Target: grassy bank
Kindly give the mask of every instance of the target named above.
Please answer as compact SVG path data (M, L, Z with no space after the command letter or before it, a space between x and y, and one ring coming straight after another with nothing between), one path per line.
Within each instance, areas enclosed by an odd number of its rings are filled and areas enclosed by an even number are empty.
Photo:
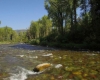
M0 43L1 44L8 44L13 43L8 41L3 41L1 42Z

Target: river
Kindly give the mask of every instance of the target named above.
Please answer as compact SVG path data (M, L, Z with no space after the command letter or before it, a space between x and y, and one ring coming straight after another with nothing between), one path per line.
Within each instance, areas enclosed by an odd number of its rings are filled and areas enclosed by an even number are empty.
M41 54L49 52L50 50L54 50L53 48L43 47L39 46L31 45L21 43L19 44L6 44L0 45L0 79L9 80L23 80L27 79L27 75L30 74L37 74L39 73L35 73L31 70L38 64L41 63L41 60L37 60L38 56L42 55Z
M91 56L93 57L88 58L95 61L93 61L91 63L93 66L94 64L95 63L99 63L96 65L100 65L100 61L99 60L100 58L98 56L100 52L99 51L97 52L93 52L83 51L80 53L81 52L75 51L67 51L67 52L63 50L58 50L53 48L38 46L26 44L21 43L17 44L4 44L0 45L0 80L33 80L34 76L33 75L41 74L39 73L33 72L32 69L37 65L42 63L47 62L54 64L55 69L56 68L59 68L59 65L62 66L61 61L62 60L66 60L66 56L68 56L73 53L77 53L76 52L79 54L76 56L81 56L81 54L84 56L83 54L88 55L88 57ZM83 64L80 62L84 60L80 58L76 58L74 59L74 57L72 58L81 64ZM67 57L67 61L68 59L71 63L72 60L70 59L72 56L71 57ZM59 58L59 60L57 57L56 59L55 53ZM52 78L54 77L55 79L55 77L54 75L50 80L54 79ZM70 63L66 61L64 64L68 63ZM96 61L94 59L95 57L97 58ZM59 54L63 54L64 52L64 56ZM65 65L63 66L67 66L69 65ZM97 69L100 67L96 68ZM39 80L41 79L36 79ZM54 57L53 55L54 53ZM58 76L57 78L59 78ZM34 80L36 80L35 78ZM66 54L67 53L69 54Z

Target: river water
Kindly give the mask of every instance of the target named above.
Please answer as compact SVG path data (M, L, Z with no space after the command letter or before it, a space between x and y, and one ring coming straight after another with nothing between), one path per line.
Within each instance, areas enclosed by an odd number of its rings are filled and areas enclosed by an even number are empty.
M0 45L0 80L26 80L28 77L28 75L34 75L39 74L42 72L37 73L32 71L33 68L38 64L45 62L50 62L50 61L53 56L52 55L53 52L61 53L59 54L63 53L63 51L52 48L38 46L25 44L19 43L21 44L6 44ZM89 56L90 55L95 56L94 52L93 54L88 53L90 54L86 54ZM56 68L60 67L59 66L59 65L62 66L61 64L57 65ZM47 61L42 58L47 57ZM61 57L58 54L60 60ZM49 59L48 56L52 57ZM96 53L100 53L100 52L96 52ZM83 50L82 54L84 52ZM71 51L70 52L71 54ZM56 61L56 58L55 59Z
M48 53L52 50L54 50L53 48L43 47L39 46L31 45L21 43L19 44L6 44L0 45L0 80L2 79L5 80L23 80L27 79L27 75L33 75L42 73L40 72L37 73L32 71L32 70L37 64L41 63L41 60L38 60L38 56L39 56L44 53Z

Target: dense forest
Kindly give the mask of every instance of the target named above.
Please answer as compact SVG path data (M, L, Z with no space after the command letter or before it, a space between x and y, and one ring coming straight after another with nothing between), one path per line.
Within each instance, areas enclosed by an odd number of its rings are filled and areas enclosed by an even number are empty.
M62 48L69 49L84 49L99 50L100 48L100 12L100 0L45 0L44 2L44 6L48 13L48 15L44 15L42 18L37 21L32 21L28 30L24 33L20 33L16 34L12 29L7 27L1 28L0 29L0 37L2 41L5 40L14 40L27 42L32 44L36 44L46 46L50 46ZM4 32L1 36L2 31L4 31ZM6 35L9 33L11 35ZM22 36L24 37L21 37Z

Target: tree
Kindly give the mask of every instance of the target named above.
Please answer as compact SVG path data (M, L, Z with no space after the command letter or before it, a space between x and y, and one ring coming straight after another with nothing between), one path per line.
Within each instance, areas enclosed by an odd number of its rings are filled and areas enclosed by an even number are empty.
M63 26L66 14L65 15L66 10L65 12L66 8L65 4L64 4L66 0L61 1L63 0L45 0L45 7L48 12L48 16L52 19L53 25L54 26L56 26L58 30L58 31L62 36L63 34Z
M1 20L0 23L1 25Z
M38 31L39 30L38 27L38 22L36 22L32 21L30 27L29 31L30 29L31 38L34 39L38 37L39 36Z
M0 41L15 41L17 38L17 33L11 28L7 26L3 27L1 27L0 30Z
M41 17L43 18L38 21L39 23L40 24L42 24L42 26L40 25L41 27L41 28L44 32L43 31L44 36L46 36L51 32L52 24L51 20L48 18L48 16L43 15L45 16Z
M100 27L100 23L99 25L100 19L100 0L91 0L89 1L90 7L90 15L92 19L91 20L91 26L90 24L92 35L91 35L93 39L93 40L97 41L99 44L100 40L100 33L99 35Z
M50 19L49 19L45 14L42 18L37 21L32 21L30 27L27 32L28 39L29 38L34 39L47 36L51 31L52 25L52 23Z

